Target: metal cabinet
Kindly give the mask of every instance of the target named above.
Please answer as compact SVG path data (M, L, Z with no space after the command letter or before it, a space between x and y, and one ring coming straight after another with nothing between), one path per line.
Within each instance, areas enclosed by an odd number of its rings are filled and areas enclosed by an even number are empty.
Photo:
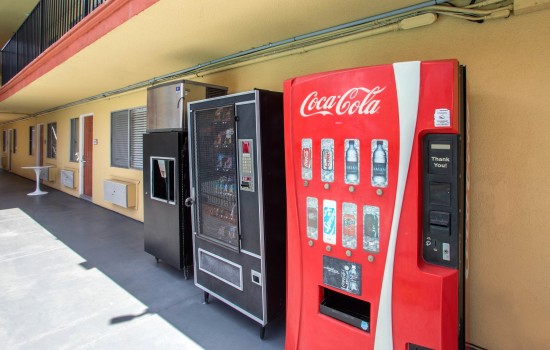
M75 172L73 170L63 169L60 171L61 179L61 184L66 187L73 189L75 188L74 181L74 174Z

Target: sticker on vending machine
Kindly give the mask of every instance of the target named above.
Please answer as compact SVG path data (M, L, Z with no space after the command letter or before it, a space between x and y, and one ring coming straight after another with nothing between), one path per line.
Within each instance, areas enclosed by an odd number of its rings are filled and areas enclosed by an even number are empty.
M436 109L434 113L434 126L437 127L451 127L451 122L450 111L451 110L442 108L443 109Z
M323 242L334 245L336 244L336 221L337 219L336 201L332 200L323 200Z
M362 277L362 268L361 264L349 261L339 259L324 255L323 258L323 284L357 295L361 295Z
M357 248L357 205L353 203L345 203L345 201L342 205L342 246L346 248L355 249Z
M321 139L321 177L322 181L327 182L334 182L334 139Z
M360 148L360 144L358 139L346 139L344 143L345 153L344 157L345 165L345 173L344 180L346 184L350 184L355 185L359 184L360 154L359 152Z
M380 212L379 207L373 206L363 206L363 249L368 252L379 253L380 233L380 222L379 218L380 216Z
M306 218L307 226L307 237L311 239L318 240L318 202L317 198L307 197L307 220Z
M312 139L302 139L302 143L301 145L302 149L301 156L302 178L304 180L312 180Z

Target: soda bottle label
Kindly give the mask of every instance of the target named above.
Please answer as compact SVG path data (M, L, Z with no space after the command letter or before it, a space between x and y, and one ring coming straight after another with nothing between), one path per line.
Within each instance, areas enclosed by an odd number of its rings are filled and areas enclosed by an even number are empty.
M372 161L372 186L384 188L387 187L388 181L388 140L373 139L371 143Z
M363 225L363 249L368 252L379 253L379 240L380 242L379 233L379 221L380 211L378 207L374 206L363 206L363 216L364 220Z
M311 239L318 240L318 202L317 198L307 197L307 220L306 218L307 226L307 237Z
M341 290L360 296L362 287L362 268L361 264L345 260L334 258L323 254L323 284Z
M322 181L327 182L334 182L334 139L321 139L321 177Z
M302 179L305 180L312 180L312 140L310 139L302 139Z
M360 155L359 157L360 144L358 139L346 139L344 142L345 156L344 154L345 170L345 175L344 180L346 184L352 184L354 185L359 184Z
M323 242L334 245L336 244L336 201L330 200L323 200Z
M345 201L342 205L342 246L346 248L355 249L357 248L357 205L353 203L345 203Z

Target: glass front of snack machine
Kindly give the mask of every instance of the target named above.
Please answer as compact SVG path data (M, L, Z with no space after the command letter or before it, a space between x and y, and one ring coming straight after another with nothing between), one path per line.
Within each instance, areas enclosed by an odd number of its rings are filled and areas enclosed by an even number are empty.
M200 234L209 239L235 250L239 249L237 193L236 188L237 182L235 136L235 126L234 105L196 111L196 167L201 170L201 175L197 180L198 186L197 190L198 194L197 200L198 208L197 216Z

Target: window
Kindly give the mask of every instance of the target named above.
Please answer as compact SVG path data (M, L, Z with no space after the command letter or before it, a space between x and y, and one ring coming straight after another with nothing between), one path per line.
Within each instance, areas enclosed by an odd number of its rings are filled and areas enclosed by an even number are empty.
M30 126L29 129L29 155L33 156L32 155L34 154L34 150L35 146L34 147L35 139L35 126Z
M56 158L57 133L56 130L57 129L56 122L52 123L48 123L47 126L47 158Z
M128 109L123 111L113 112L111 115L111 165L117 167L129 167L129 150L128 146L129 142L129 118Z
M130 167L136 169L143 169L143 135L146 131L147 121L147 111L145 107L130 110Z
M146 107L141 107L132 109L113 112L111 114L111 166L126 168L143 169L143 135L146 130Z
M7 146L7 132L4 130L2 133L3 138L3 142L2 151L5 152L6 152Z
M70 151L69 160L72 162L78 162L79 160L79 118L74 118L70 119L70 148L69 146Z

